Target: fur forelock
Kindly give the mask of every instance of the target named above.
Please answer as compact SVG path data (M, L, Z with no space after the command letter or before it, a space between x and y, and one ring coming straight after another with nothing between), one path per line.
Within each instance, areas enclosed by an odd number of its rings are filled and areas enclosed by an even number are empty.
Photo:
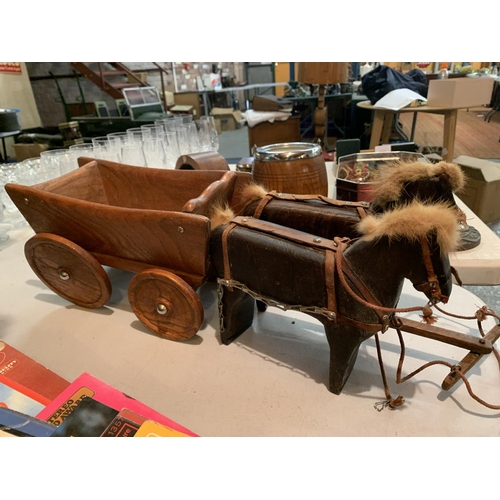
M395 162L379 167L376 179L373 186L374 204L382 206L388 203L397 201L401 197L403 188L405 183L412 182L441 175L444 175L447 179L453 192L457 192L463 189L465 182L465 177L462 171L458 165L449 163L443 161L437 164L422 162Z
M411 241L416 241L432 232L436 233L438 243L442 253L449 253L457 248L459 233L456 212L448 206L443 204L424 204L414 201L412 203L378 215L370 215L364 218L357 226L360 233L364 235L362 239L371 240L386 237L390 239L407 239Z

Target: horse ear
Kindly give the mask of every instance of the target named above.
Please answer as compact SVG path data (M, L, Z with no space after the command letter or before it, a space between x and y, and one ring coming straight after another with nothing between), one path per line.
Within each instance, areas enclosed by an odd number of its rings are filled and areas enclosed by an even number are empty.
M442 161L435 165L436 172L443 176L447 178L452 191L456 193L461 191L464 189L466 182L466 177L463 171L458 165Z

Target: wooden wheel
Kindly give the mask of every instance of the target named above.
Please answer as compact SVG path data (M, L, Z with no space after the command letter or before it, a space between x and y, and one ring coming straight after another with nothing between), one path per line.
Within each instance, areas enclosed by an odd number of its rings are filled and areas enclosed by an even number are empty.
M61 297L77 305L87 308L98 308L102 306L109 300L111 293L111 286L108 276L98 261L88 252L74 243L59 236L47 233L40 233L29 239L25 245L25 255L33 271L44 284Z
M147 327L156 333L170 340L187 340L193 337L198 331L203 320L203 306L196 292L181 278L163 269L155 268L145 270L134 276L129 285L129 301L134 312L140 321Z

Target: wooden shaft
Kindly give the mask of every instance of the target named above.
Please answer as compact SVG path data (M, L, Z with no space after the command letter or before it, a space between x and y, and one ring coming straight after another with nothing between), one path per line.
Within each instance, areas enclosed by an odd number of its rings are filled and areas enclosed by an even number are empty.
M398 317L402 325L397 328L403 331L427 338L440 341L448 344L467 349L478 354L489 354L492 350L492 345L491 341L485 338L479 338L445 329L431 325L425 324L405 318Z
M460 362L456 364L456 370L452 371L444 380L441 386L443 390L449 390L461 379L457 372L460 371L464 376L484 355L473 352L469 352ZM494 344L500 336L500 325L494 326L483 339Z

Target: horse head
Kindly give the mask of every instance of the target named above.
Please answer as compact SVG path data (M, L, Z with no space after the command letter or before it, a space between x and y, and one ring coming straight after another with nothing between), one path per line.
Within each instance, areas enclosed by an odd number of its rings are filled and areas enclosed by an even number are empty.
M457 208L453 194L462 190L465 185L464 174L458 165L442 162L434 164L420 162L405 163L400 162L380 167L377 176L373 191L374 198L371 204L372 211L379 213L407 204L414 200L431 203L443 203Z
M366 216L358 225L358 229L363 236L360 240L369 241L386 239L390 248L391 243L397 241L407 243L406 247L398 252L400 257L406 261L406 265L402 266L404 277L410 280L416 289L423 292L433 302L447 302L452 290L452 273L448 253L456 249L459 236L455 211L445 203L432 204L419 202L415 200L410 203L380 214ZM415 247L421 259L415 258Z

